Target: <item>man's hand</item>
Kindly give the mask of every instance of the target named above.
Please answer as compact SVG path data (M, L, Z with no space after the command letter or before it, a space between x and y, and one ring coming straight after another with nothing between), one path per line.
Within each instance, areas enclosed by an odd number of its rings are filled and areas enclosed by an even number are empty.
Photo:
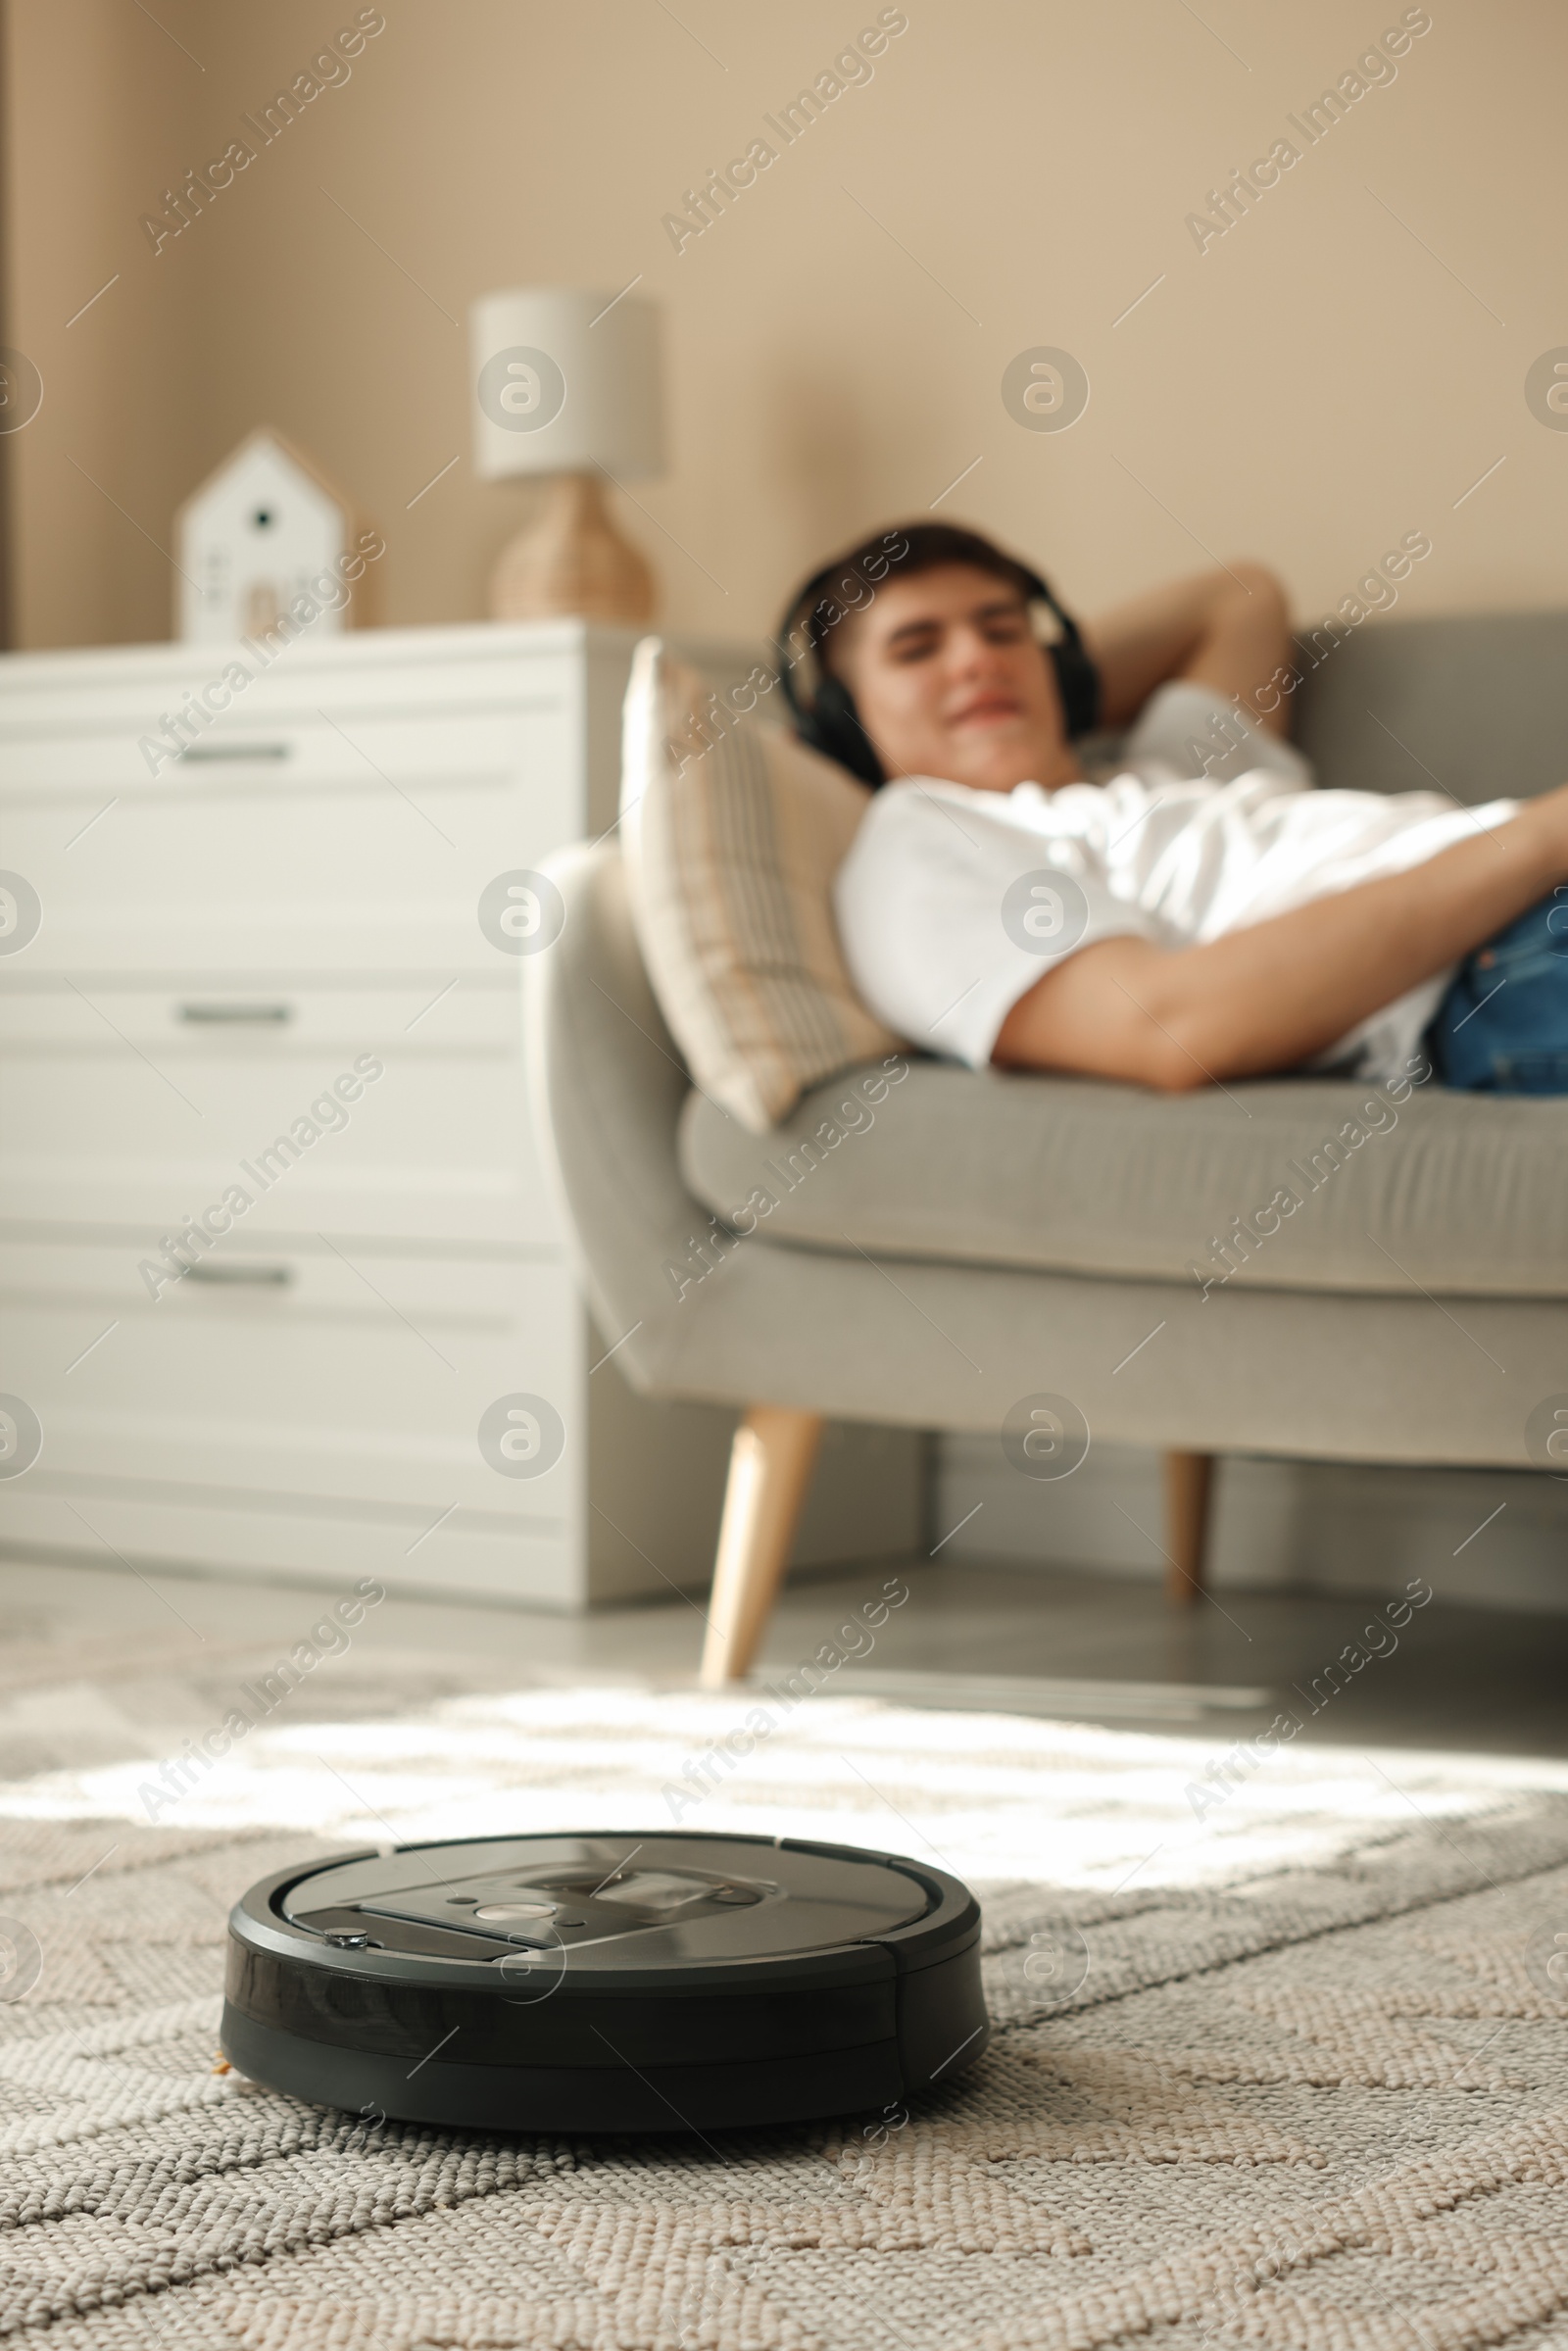
M1237 695L1253 722L1282 735L1288 730L1289 706L1275 689L1273 710L1260 711L1254 700L1290 662L1291 643L1288 601L1280 581L1261 564L1239 559L1235 563L1169 583L1084 625L1084 642L1102 676L1103 723L1109 728L1127 725L1157 686L1179 677L1211 687L1222 701Z
M1219 1080L1286 1071L1325 1050L1354 1026L1479 945L1568 878L1568 785L1533 802L1491 833L1478 832L1409 871L1369 881L1198 947L1171 953L1139 938L1110 938L1079 950L1043 977L1014 1004L1001 1031L992 1057L999 1066L1082 1072L1180 1093Z

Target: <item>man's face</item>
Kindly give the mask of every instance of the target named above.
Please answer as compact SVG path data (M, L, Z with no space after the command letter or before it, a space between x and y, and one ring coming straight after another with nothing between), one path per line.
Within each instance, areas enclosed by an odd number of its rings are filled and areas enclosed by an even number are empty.
M882 583L869 609L845 625L842 644L829 653L891 780L903 775L926 776L1001 793L1031 779L1050 788L1079 773L1065 737L1054 666L1032 630L1027 608L1004 581L972 566L956 564Z

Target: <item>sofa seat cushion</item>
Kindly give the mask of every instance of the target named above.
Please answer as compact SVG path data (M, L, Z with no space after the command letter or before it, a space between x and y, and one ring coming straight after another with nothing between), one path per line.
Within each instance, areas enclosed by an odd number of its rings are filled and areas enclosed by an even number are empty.
M1408 1090L1314 1078L1267 1079L1173 1097L1090 1079L962 1069L945 1062L896 1057L844 1072L806 1096L775 1132L759 1139L695 1092L682 1113L681 1159L689 1186L725 1224L754 1244L1160 1280L1183 1284L1408 1294L1413 1287L1449 1296L1568 1297L1568 1102L1449 1093L1431 1081Z

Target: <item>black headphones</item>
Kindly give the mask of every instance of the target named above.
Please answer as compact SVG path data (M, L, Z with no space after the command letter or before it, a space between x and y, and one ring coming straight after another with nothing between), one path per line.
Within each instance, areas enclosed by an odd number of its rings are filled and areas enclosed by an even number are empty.
M833 627L860 603L842 604L828 594L835 581L853 576L842 559L808 579L788 610L776 646L784 694L801 740L877 789L887 780L879 758L863 727L848 686L827 669L821 651ZM1023 564L1011 566L1027 604L1045 603L1062 631L1057 641L1042 647L1053 662L1069 738L1090 733L1098 723L1101 706L1101 677L1084 645L1079 625L1058 602L1044 577ZM794 670L802 657L791 644L804 627L809 656L817 674L814 693L802 693Z

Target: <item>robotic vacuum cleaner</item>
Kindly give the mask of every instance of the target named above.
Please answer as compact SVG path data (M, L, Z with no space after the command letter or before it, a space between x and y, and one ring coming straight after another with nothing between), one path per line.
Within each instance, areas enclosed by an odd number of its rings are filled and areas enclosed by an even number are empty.
M657 1833L497 1837L346 1854L274 1873L250 1888L231 1913L221 2049L242 2075L311 2102L397 2120L513 2131L673 2131L796 2121L886 2105L971 2066L991 2036L979 1972L980 1908L967 1887L944 1872L898 1856L790 1838Z

